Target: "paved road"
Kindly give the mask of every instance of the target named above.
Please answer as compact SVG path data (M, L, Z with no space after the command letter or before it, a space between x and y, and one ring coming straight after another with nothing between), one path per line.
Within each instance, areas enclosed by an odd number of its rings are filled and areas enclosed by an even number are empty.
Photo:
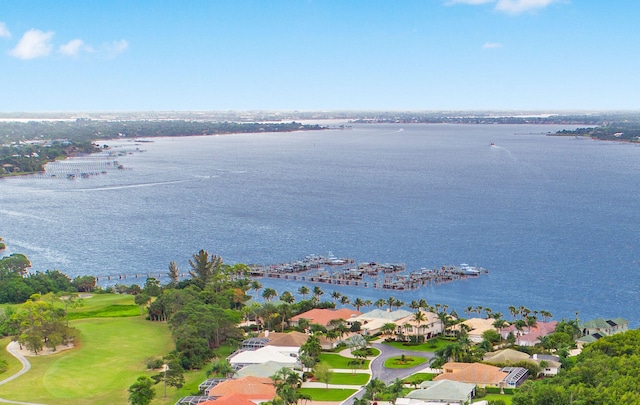
M20 361L22 365L22 369L17 373L1 381L0 380L0 385L5 384L15 379L24 374L30 370L31 366L30 362L22 355L18 351L19 346L17 342L12 342L5 348L9 353ZM25 405L44 405L26 402L14 401L0 398L0 403L7 403Z
M396 379L404 379L412 374L425 369L435 356L432 352L422 352L408 351L379 343L373 343L372 346L380 351L380 355L371 362L370 367L372 374L372 378L377 378L388 384ZM422 364L412 368L402 369L391 369L383 367L384 362L391 357L397 357L403 354L418 357L425 357L429 359L428 364ZM342 403L342 405L353 405L353 398L361 398L366 390L362 389L353 396Z

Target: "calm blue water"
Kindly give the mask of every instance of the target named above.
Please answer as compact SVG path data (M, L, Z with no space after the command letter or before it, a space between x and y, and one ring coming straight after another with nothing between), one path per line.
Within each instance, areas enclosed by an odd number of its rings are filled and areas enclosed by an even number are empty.
M352 257L358 261L405 262L409 270L466 262L490 269L490 274L477 279L429 287L408 293L322 286L327 294L335 288L349 296L375 299L392 295L405 301L422 298L458 309L481 305L508 315L508 305L550 310L556 318L573 318L577 310L581 319L622 316L639 325L640 255L640 186L640 148L634 145L545 136L561 127L478 125L365 125L345 131L335 131L156 139L136 146L146 151L116 158L130 170L110 170L108 174L77 180L22 178L0 180L0 233L12 252L25 253L33 263L33 270L58 269L72 276L80 274L165 273L172 259L186 272L191 255L203 248L221 255L226 262L269 263L292 261L313 253ZM279 291L298 289L299 283L261 280ZM129 149L137 147L131 142L118 142Z

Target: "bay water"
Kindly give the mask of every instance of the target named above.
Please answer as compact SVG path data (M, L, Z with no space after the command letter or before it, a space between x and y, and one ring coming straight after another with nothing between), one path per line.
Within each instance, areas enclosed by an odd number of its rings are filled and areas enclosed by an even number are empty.
M112 276L111 283L143 283L146 275L166 274L170 260L187 272L189 258L201 248L222 256L226 263L268 264L290 262L315 254L354 258L357 262L404 263L408 270L466 263L489 269L489 273L478 278L424 287L416 291L394 291L322 285L326 299L334 289L352 298L375 299L393 296L406 302L424 297L430 304L447 304L461 315L467 306L486 306L509 317L507 307L512 305L553 312L555 318L624 317L637 327L640 284L640 149L637 145L547 135L567 127L531 125L362 124L343 130L148 139L148 143L129 140L108 140L112 157L80 157L48 165L48 175L0 179L0 233L8 247L4 254L25 253L33 263L32 271L57 269L73 277L79 275ZM263 285L294 293L303 283L262 278ZM95 173L84 177L78 174L87 167L95 167ZM140 274L140 279L118 279L121 274ZM66 179L73 170L76 178Z

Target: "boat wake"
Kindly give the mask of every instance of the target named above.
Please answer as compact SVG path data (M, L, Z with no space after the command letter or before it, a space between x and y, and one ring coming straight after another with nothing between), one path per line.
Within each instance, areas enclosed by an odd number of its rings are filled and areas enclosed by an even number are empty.
M78 192L105 191L132 188L148 187L165 185L182 183L191 182L197 180L177 180L175 181L154 182L148 183L142 183L125 185L111 186L100 187L92 188L84 188L69 190L67 191Z
M53 223L57 221L50 218L41 217L31 214L21 212L5 210L4 209L0 209L0 215L4 215L16 217L21 217L35 219L40 221Z
M509 150L503 147L496 145L492 143L490 146L492 150L498 150L506 152L510 158L514 161L518 161L517 160Z

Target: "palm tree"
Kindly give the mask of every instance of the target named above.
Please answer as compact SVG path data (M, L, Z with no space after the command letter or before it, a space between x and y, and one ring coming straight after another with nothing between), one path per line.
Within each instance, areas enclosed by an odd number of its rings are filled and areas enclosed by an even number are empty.
M287 291L285 291L279 296L280 300L288 304L292 304L295 302L295 298L291 292Z
M271 288L265 288L262 294L262 297L268 302L272 301L270 300L272 299L278 295L276 290Z
M419 306L418 301L414 300L413 299L409 305L409 308L413 310L415 310L419 309Z
M391 312L393 305L395 305L396 299L392 296L390 296L386 302L389 306L389 309Z
M317 302L319 302L320 298L324 293L324 291L318 286L314 286L313 291L314 300Z
M405 304L402 300L396 299L393 305L396 309L397 310L401 307L405 305Z
M331 297L335 305L336 301L343 295L341 293L337 291L333 291L331 294Z
M543 321L546 322L553 316L551 312L545 310L541 310L540 313L540 314L543 318Z
M537 324L537 318L534 316L528 316L525 321L527 325L529 333L531 332L531 327L536 326Z
M472 306L467 306L464 311L467 315L468 319L473 311L474 313L474 307Z
M262 289L262 285L259 281L255 280L251 282L251 288L254 292L254 296L257 296L260 289Z
M354 305L357 311L360 311L361 307L365 305L365 302L359 297L355 299L352 304Z
M366 308L369 309L370 309L371 305L373 305L373 304L372 300L368 299L364 300L364 306L368 307Z
M340 304L343 304L341 305L346 306L348 303L349 305L350 300L347 296L343 295L340 298Z
M306 297L310 292L309 288L307 286L303 285L298 289L298 293L303 296L303 300L306 300Z
M418 334L419 336L421 323L426 321L425 313L421 312L423 311L418 310L413 316L413 320L417 323L416 333L415 334L416 344L419 343Z
M381 298L374 303L374 304L376 307L380 309L387 304L387 301L385 299Z
M420 299L418 302L419 308L421 308L425 311L427 311L428 307L428 304L426 300L424 299Z
M511 315L512 315L512 319L515 320L516 316L518 313L518 309L514 306L509 306L508 309Z

